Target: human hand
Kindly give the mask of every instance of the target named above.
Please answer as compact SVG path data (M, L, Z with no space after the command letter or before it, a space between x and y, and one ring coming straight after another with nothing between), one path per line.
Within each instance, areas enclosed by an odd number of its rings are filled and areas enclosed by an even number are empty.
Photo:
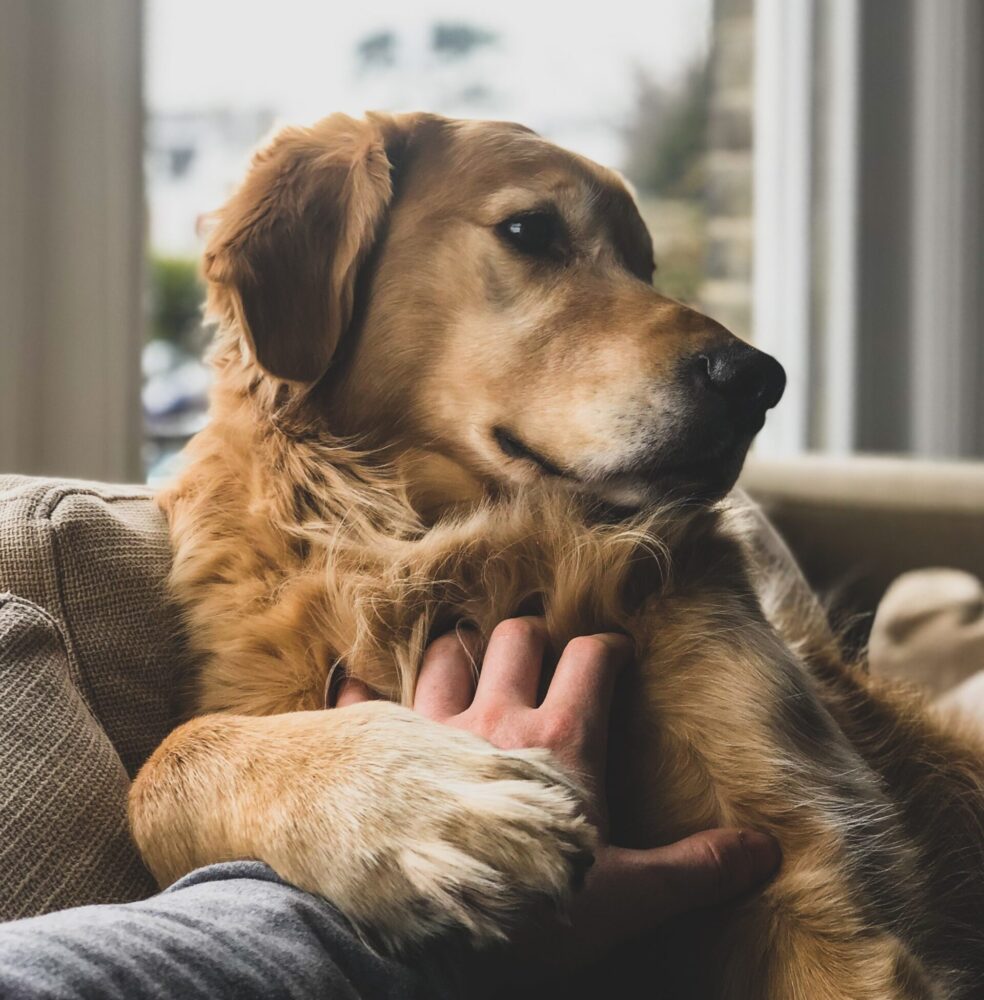
M587 794L586 813L599 829L602 841L584 887L576 896L569 928L552 928L552 949L546 950L542 939L522 950L535 955L538 963L556 969L600 957L619 944L652 930L668 918L732 899L766 879L779 867L780 850L773 838L754 830L722 829L703 831L672 845L645 850L621 848L608 843L604 785L609 717L618 671L631 659L632 647L627 637L613 633L577 637L565 647L542 702L537 699L548 636L543 619L528 617L505 620L492 632L476 687L472 665L478 646L477 637L465 630L441 636L428 647L417 683L413 708L433 720L470 731L503 749L546 748L578 779ZM338 693L338 707L368 699L370 692L358 681L346 680Z

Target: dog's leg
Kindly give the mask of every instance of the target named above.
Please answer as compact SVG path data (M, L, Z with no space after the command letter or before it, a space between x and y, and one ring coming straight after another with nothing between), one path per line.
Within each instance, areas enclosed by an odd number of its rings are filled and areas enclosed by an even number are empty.
M263 717L208 715L193 720L172 733L138 774L130 798L131 826L146 863L162 885L204 864L238 858L259 858L287 880L333 901L378 947L396 952L451 929L463 929L477 944L501 937L513 916L536 899L547 899L562 907L590 862L596 833L582 815L580 791L543 750L500 751L474 735L438 724L390 703L373 702L347 708Z
M623 724L615 727L623 743L614 817L633 843L661 843L715 824L762 828L776 834L783 848L784 864L774 884L735 915L721 959L715 996L735 1000L893 1000L949 997L936 970L927 971L918 957L925 942L926 889L917 848L905 833L898 805L887 796L882 780L859 754L824 706L818 686L766 623L725 593L713 599L664 601L651 618L648 652L625 699Z
M857 903L857 892L834 862L814 864L793 860L769 889L737 911L719 945L720 962L714 995L721 1000L940 1000L954 996L926 966L901 937L880 927Z

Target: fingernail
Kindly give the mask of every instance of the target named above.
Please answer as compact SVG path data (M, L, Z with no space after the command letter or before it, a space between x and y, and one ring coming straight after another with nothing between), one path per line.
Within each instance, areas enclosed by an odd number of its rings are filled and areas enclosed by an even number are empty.
M782 860L782 853L778 841L770 835L756 830L742 830L739 834L743 847L751 863L752 876L756 882L766 879L777 870Z

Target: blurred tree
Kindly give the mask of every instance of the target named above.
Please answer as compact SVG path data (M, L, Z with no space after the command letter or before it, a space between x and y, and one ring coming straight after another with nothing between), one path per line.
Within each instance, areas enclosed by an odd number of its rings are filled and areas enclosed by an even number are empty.
M374 70L391 67L396 63L398 41L395 33L391 30L380 30L364 37L356 46L358 61L361 70Z
M473 105L480 105L486 103L491 103L495 97L495 91L485 84L478 82L474 82L461 87L456 96L460 102Z
M487 29L463 23L447 22L438 22L432 27L431 44L433 51L448 59L461 59L469 56L477 49L496 44L499 40L497 33Z
M499 34L482 26L456 21L438 21L431 24L423 40L423 59L413 57L418 48L415 37L408 39L394 29L380 29L364 36L355 44L356 72L373 74L381 89L376 99L379 106L407 106L407 102L436 110L449 110L452 114L463 108L478 109L495 101L497 88L486 78L494 74L487 60L475 59L476 55L500 42Z
M676 86L668 87L658 84L642 71L637 74L637 95L632 120L626 131L626 173L640 191L668 198L696 199L702 193L709 112L710 78L707 59L702 59L691 67Z
M201 307L204 300L205 290L198 273L197 263L194 259L176 258L153 255L150 262L151 332L152 337L166 340L181 346L188 347L191 340L197 336L201 327Z

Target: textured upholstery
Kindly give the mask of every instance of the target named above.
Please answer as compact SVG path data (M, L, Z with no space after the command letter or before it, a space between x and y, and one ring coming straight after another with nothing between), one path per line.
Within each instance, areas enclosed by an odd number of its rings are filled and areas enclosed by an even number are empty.
M171 726L173 697L183 663L179 631L163 590L170 559L165 519L146 489L0 476L0 918L31 914L71 905L138 898L154 890L153 882L141 865L125 829L125 800L128 781Z

